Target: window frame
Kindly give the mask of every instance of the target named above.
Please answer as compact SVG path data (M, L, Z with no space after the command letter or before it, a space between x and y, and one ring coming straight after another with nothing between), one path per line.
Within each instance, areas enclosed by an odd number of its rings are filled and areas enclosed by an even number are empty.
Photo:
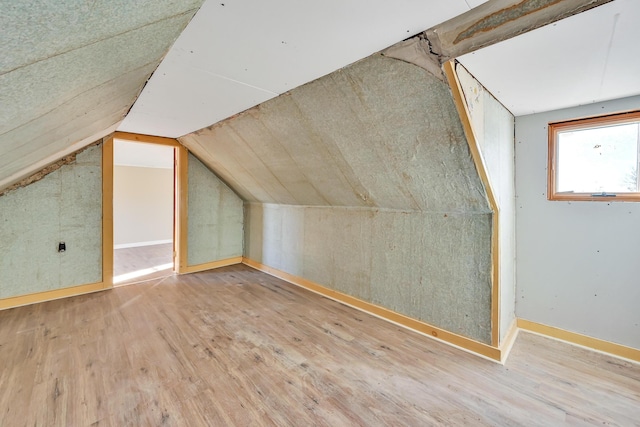
M548 123L548 132L547 199L551 201L597 201L601 202L640 201L640 192L610 193L606 193L597 196L591 193L556 193L557 168L558 150L557 137L560 132L591 128L601 126L607 126L640 121L640 110L633 110L623 112ZM640 156L638 160L640 164Z

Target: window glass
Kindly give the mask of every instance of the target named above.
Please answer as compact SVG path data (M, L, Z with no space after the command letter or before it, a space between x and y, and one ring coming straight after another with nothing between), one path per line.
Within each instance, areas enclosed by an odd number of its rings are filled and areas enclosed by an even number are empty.
M558 157L557 192L595 193L602 192L638 192L638 124L634 123L580 130L562 132L558 133Z
M605 199L630 200L640 200L639 170L640 154L640 110L604 116L549 124L549 153L548 198L552 200L601 200Z

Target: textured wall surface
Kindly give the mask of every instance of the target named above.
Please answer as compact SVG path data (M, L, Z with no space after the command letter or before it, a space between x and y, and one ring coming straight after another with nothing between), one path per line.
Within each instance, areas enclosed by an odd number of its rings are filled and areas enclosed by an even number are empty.
M25 187L13 190L0 197L0 282L0 298L9 297L97 282L102 281L102 211L101 146L94 146L77 155L76 162L62 167L39 181ZM66 242L67 250L63 253L57 253L57 246L60 241Z
M551 122L636 109L640 108L640 97L636 96L607 102L525 116L516 117L517 265L517 295L516 312L518 317L640 349L640 264L638 260L638 243L640 239L640 204L633 202L583 202L547 201L547 124Z
M0 3L0 39L3 45L3 54L0 58L0 121L0 189L79 148L78 144L87 144L106 135L121 121L145 83L173 42L201 4L202 0L178 1L173 0L128 2L120 0L113 2L90 2L74 0L62 2L22 1Z
M490 342L491 266L491 214L483 187L470 155L461 124L448 86L420 67L375 54L362 61L281 96L222 123L180 139L250 203L246 205L245 253L249 258L485 343Z
M412 210L487 210L485 194L469 155L468 147L448 87L421 68L393 59L375 55L360 62L301 87L223 123L180 138L181 142L208 164L247 201L298 205L365 206Z
M413 212L344 207L312 207L263 204L246 204L247 225L245 248L248 258L307 279L336 290L385 307L450 331L484 342L490 342L490 247L491 213L473 215Z
M194 156L189 154L188 177L188 252L187 257L188 265L195 265L234 257L243 256L243 201Z
M471 118L472 126L482 154L487 172L499 209L499 259L500 303L500 339L504 338L515 318L515 274L516 252L515 197L514 116L501 104L462 66L458 65L456 69L465 97Z

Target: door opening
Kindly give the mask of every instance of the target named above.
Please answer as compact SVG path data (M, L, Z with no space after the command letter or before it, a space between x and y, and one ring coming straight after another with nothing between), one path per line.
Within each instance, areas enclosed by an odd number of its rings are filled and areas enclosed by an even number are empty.
M134 142L115 137L114 141L113 154L113 286L119 286L162 278L174 274L174 244L175 147L150 143Z

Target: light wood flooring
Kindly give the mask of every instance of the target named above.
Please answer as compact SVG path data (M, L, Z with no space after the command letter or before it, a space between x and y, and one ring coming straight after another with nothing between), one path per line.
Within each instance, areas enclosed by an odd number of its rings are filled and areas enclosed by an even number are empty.
M13 309L0 312L0 426L395 426L464 425L481 426L640 425L640 366L528 333L521 333L505 366L490 362L314 294L239 264L204 273L170 277L89 295Z
M173 263L173 243L162 244L119 249L114 249L114 279L125 278L114 283L117 286L129 284L170 276L174 274L173 269L167 268L157 271L153 271L155 267L168 264Z

